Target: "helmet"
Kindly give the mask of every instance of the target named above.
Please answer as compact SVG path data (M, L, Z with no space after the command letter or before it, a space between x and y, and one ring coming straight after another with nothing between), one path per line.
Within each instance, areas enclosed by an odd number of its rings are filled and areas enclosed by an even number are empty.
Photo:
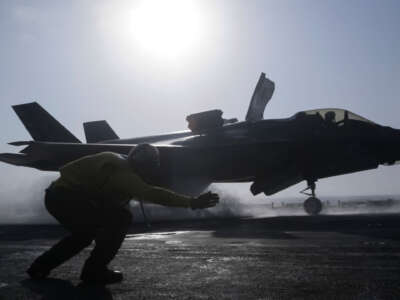
M329 122L335 122L336 114L334 111L329 111L325 113L325 120Z
M131 149L128 155L128 161L135 169L140 170L147 169L147 171L151 169L152 170L159 167L160 163L159 152L157 148L147 143L142 143L144 144L139 144Z

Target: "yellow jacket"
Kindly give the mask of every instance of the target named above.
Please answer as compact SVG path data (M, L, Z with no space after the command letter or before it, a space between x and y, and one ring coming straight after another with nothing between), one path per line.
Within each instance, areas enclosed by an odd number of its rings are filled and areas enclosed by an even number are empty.
M110 152L103 152L97 154L86 156L67 164L60 168L60 178L52 183L51 187L60 187L85 194L93 201L99 204L110 205L124 206L132 199L141 200L167 206L180 207L190 207L192 198L172 192L166 189L150 185L143 181L134 171L126 159L117 154Z

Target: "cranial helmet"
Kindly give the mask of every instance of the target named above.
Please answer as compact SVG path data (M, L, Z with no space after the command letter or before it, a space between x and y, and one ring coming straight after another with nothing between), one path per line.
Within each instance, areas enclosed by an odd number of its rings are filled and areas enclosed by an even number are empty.
M334 111L330 111L326 112L325 116L325 120L329 122L335 122L336 114Z
M159 167L160 161L158 148L146 143L138 144L138 145L131 149L128 155L128 161L133 167L137 169L150 168L154 168Z

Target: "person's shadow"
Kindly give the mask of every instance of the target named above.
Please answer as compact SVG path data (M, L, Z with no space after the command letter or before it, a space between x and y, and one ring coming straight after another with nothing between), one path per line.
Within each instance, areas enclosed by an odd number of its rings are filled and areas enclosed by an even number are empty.
M69 281L59 279L51 278L40 280L34 280L28 279L21 281L21 285L29 289L33 292L42 296L41 300L82 300L86 299L107 300L113 300L112 294L105 286L99 285L90 285L80 284L75 286Z

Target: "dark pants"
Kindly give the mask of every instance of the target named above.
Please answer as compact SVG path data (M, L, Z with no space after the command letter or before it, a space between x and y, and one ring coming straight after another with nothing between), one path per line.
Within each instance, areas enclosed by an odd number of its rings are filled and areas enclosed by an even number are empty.
M132 216L129 210L123 207L111 207L113 206L101 207L97 206L87 198L75 192L59 188L46 189L45 202L46 208L64 227L70 231L70 235L62 239L50 249L36 259L34 263L41 266L49 271L60 265L72 257L91 244L94 239L96 244L85 264L84 269L96 271L100 271L104 270L117 253L124 239L131 222Z

